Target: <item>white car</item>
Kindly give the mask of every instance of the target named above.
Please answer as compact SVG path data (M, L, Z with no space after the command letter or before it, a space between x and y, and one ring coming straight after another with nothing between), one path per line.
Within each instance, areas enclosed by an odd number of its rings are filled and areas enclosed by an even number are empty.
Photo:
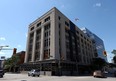
M32 69L29 73L28 71L28 76L38 76L39 78L40 74L40 70L36 69Z
M105 76L103 72L99 70L97 70L93 72L93 76L96 77L100 77L105 78Z

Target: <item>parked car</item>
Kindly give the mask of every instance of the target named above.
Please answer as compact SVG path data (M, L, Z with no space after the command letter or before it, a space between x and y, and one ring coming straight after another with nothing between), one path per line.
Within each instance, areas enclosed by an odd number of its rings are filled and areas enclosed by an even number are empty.
M97 70L93 72L93 76L96 77L106 78L105 77L105 76L103 72L99 70Z
M39 78L40 74L40 70L36 69L32 69L29 73L28 71L28 76L38 76Z
M4 74L4 72L1 68L0 70L0 77L2 78Z

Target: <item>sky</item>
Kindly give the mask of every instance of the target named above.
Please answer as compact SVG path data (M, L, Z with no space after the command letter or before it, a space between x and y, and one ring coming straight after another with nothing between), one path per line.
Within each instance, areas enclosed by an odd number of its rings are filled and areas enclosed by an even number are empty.
M94 33L104 41L105 48L107 53L108 60L110 63L113 56L114 55L110 52L114 49L116 49L116 36L115 38L116 32L116 0L0 0L0 46L10 45L9 46L8 48L17 48L17 52L24 51L26 50L26 46L27 36L29 24L41 16L52 8L55 7L57 8L66 16L75 24L80 28L86 27L87 28L92 32ZM0 56L5 56L6 58L11 57L12 53L12 50L1 50L0 52ZM75 19L80 19L76 21L75 20Z

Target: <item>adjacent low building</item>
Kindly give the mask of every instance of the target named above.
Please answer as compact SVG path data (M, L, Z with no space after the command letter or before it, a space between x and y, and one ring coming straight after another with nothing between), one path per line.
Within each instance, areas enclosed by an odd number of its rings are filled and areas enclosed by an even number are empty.
M95 57L94 52L94 48L92 44L92 40L87 36L71 21L63 14L56 8L55 7L53 8L39 18L37 19L29 25L28 34L27 45L25 59L25 63L21 66L22 70L28 71L35 68L36 69L40 69L41 73L44 72L44 74L55 75L73 75L78 74L81 69L80 68L81 66L88 65L91 63L92 58L94 58Z

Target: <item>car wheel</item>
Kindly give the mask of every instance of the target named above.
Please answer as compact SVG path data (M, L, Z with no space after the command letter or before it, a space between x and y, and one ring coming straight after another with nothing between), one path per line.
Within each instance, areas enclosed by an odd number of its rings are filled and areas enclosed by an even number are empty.
M94 76L95 78L97 77L95 76Z
M30 74L27 75L30 76Z
M0 76L2 79L3 77L3 75Z
M33 77L36 75L32 74Z

